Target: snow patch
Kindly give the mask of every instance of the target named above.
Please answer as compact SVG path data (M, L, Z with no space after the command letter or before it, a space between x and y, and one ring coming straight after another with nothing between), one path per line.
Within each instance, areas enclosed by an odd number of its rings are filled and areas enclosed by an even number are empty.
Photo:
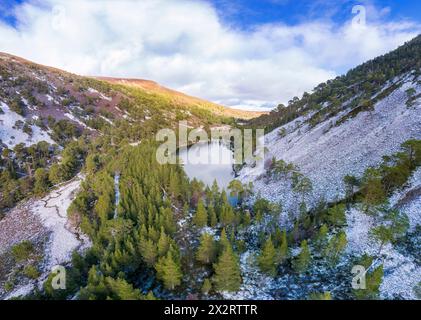
M0 102L0 106L4 113L5 114L0 114L0 139L9 147L7 148L12 148L21 143L25 144L25 146L29 146L35 144L39 142L44 141L50 144L55 144L48 133L35 125L31 126L32 131L32 135L29 135L21 130L14 128L16 122L19 121L25 122L27 120L20 115L12 111L6 103Z
M384 275L382 283L380 287L380 294L382 299L391 299L398 297L405 299L416 299L413 289L421 280L421 270L412 257L404 255L396 250L390 243L383 246L379 254L381 244L370 236L370 229L375 226L374 218L367 215L355 208L353 208L347 212L347 220L348 226L346 231L348 242L347 253L351 255L355 255L359 256L365 254L378 257L382 260L384 269Z
M47 268L51 269L54 266L58 264L63 264L71 259L71 253L76 249L80 247L83 243L88 243L87 239L82 236L78 239L74 232L70 231L70 227L68 223L67 210L74 199L84 177L78 176L71 182L61 187L44 198L34 203L32 211L35 215L39 217L44 226L51 231L51 234L49 247Z

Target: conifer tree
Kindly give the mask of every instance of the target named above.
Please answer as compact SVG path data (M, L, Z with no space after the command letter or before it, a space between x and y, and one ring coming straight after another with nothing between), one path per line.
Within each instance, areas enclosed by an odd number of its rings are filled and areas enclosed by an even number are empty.
M157 249L155 244L152 240L148 239L148 240L141 238L139 246L140 248L140 252L143 259L148 266L151 267L156 263L156 261L158 254Z
M134 290L133 285L129 284L126 280L122 279L114 279L110 277L106 277L108 278L105 278L105 282L108 288L111 292L108 295L115 300L139 300L143 297L142 296L139 289L135 289Z
M256 214L255 218L257 222L261 222L263 220L263 216L262 211L258 210Z
M308 270L311 260L311 256L309 248L306 240L301 241L301 251L300 253L294 262L293 266L295 271L299 273L302 273Z
M41 195L47 191L49 186L48 173L45 169L41 168L38 168L35 172L34 176L35 178L34 193L37 195Z
M221 208L220 221L223 224L221 225L227 226L233 224L233 223L235 220L235 215L233 209L229 203L223 203Z
M324 223L320 228L315 238L315 245L318 251L322 250L322 248L326 245L327 241L328 228Z
M343 180L345 185L346 197L351 198L350 201L354 200L354 198L355 188L359 186L359 182L357 178L354 176L350 175L346 175Z
M258 264L260 268L261 271L273 277L276 275L277 271L277 260L275 247L274 247L271 236L269 236L269 237L264 244L261 252L258 258Z
M214 207L218 207L219 205L219 197L220 193L219 191L219 187L217 183L216 178L213 183L211 188L212 198L212 203Z
M386 197L386 193L384 187L382 183L382 178L381 174L378 169L370 168L366 170L363 178L363 182L362 186L361 191L363 195L363 203L365 211L368 212L372 208L381 204L385 201Z
M200 199L198 203L198 204L195 216L193 218L193 222L198 228L202 228L206 226L208 221L208 216L202 200Z
M184 216L188 216L190 209L190 208L187 202L183 205L183 212Z
M272 237L273 238L273 242L275 246L275 247L279 247L281 243L282 239L282 233L281 229L277 226L275 227L275 231Z
M290 237L289 242L292 243L298 243L300 236L300 225L298 219L294 222L294 226L292 231L290 232L289 237Z
M207 295L208 295L208 294L212 288L212 286L211 281L207 278L206 278L203 283L201 290L202 294Z
M49 174L49 179L51 182L51 183L55 185L58 184L63 181L62 172L59 164L54 164L50 167Z
M251 217L249 209L248 211L247 209L243 215L242 220L242 225L245 227L249 226L251 223Z
M401 213L397 210L391 210L385 214L384 219L385 223L372 229L370 233L374 238L380 241L381 245L379 250L380 252L384 244L389 243L393 243L395 242L406 233L409 226L409 220L407 215Z
M287 260L288 256L288 247L287 234L285 229L282 233L280 243L279 251L279 255L278 259L281 264L285 262Z
M160 237L158 241L157 248L158 246L158 254L160 257L165 256L169 248L170 242L170 241L167 235L166 235L163 227L161 227L161 232Z
M232 249L230 244L223 252L219 258L217 263L213 265L215 273L213 280L215 285L215 289L220 292L225 291L234 292L239 290L242 281L241 277L241 273L238 259Z
M219 247L218 249L221 254L227 247L231 246L231 244L227 236L225 228L223 228L221 232L220 238L218 246Z
M155 267L157 272L157 277L163 281L164 285L167 289L174 290L175 287L181 284L182 275L178 261L174 261L173 255L170 250L165 257L160 258L158 262Z
M217 216L213 206L211 206L208 208L209 222L209 226L211 227L215 227L218 223Z
M330 240L325 250L325 255L329 263L329 264L333 266L337 264L340 257L341 252L346 248L347 242L346 234L343 230L336 235L333 236Z
M343 226L346 222L345 209L346 209L344 204L338 204L328 209L327 217L329 222L334 226Z
M200 243L196 256L196 257L198 261L204 264L208 264L214 262L216 256L217 250L216 245L215 243L212 235L205 233L201 236Z

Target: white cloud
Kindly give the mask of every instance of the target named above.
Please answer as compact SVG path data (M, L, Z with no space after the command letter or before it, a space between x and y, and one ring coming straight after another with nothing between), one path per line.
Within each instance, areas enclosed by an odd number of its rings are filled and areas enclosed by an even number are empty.
M182 0L121 0L117 1L81 0L44 0L25 4L17 8L18 26L14 29L4 24L0 25L0 50L21 56L43 64L55 66L78 74L147 78L184 92L228 105L251 107L285 102L294 96L310 90L317 84L335 76L338 70L344 70L390 50L417 35L420 29L418 25L410 21L369 24L365 27L355 28L349 23L338 26L326 20L304 23L292 26L277 24L262 25L251 31L243 31L231 28L223 24L214 8L206 2Z

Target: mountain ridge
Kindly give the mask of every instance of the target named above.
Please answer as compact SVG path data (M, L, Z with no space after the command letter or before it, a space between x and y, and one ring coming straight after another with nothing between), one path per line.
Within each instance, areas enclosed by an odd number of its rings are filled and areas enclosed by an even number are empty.
M421 34L392 51L368 61L350 70L345 74L329 80L316 86L311 93L304 92L302 98L294 97L289 101L287 106L281 104L267 115L263 115L248 122L248 125L256 126L264 126L270 131L295 119L302 115L314 112L311 118L306 121L313 126L319 122L337 114L343 106L352 108L354 113L349 116L356 115L359 111L370 109L377 99L369 93L380 93L381 88L389 81L398 76L413 70L419 74L421 66L420 51L421 53ZM383 93L381 96L387 95L390 90ZM355 95L360 92L360 96Z
M133 78L123 78L99 76L95 76L94 78L112 83L136 87L140 88L152 93L161 93L165 95L169 95L176 103L190 105L197 105L212 110L215 114L224 115L247 120L266 114L268 112L252 111L247 111L239 109L226 107L218 104L195 97L186 94L166 87L153 80L149 80Z

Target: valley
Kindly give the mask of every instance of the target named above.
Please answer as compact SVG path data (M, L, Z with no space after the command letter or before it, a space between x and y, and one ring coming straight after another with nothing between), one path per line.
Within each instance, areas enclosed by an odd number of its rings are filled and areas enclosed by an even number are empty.
M0 54L0 298L105 300L204 299L292 300L419 299L421 290L421 172L421 35L395 50L351 70L346 74L324 83L268 113L238 111L183 94L146 80L80 76L36 64L8 54ZM188 131L198 128L206 132L216 127L265 129L264 154L255 154L264 164L263 172L251 161L233 167L233 151L223 143L212 141L181 148L178 154L182 164L159 164L155 156L160 143L154 138L160 129L176 130L183 120ZM51 286L54 265L66 266L66 290L54 290ZM363 290L353 287L353 266L364 268L367 287Z

